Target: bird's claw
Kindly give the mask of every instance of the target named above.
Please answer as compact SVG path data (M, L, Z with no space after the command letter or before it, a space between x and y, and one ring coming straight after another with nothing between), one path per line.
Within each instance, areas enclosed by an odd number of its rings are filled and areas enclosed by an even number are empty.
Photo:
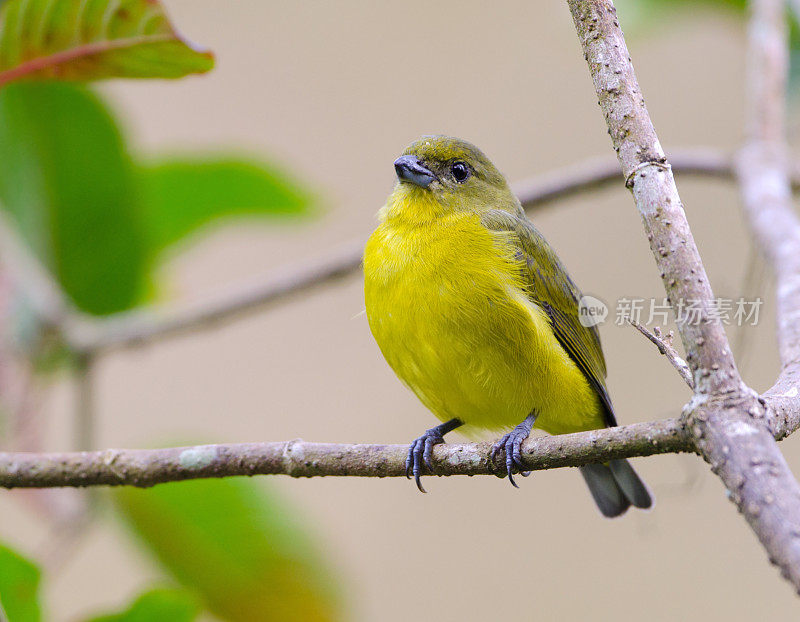
M505 460L506 470L510 483L516 488L520 488L514 480L513 476L515 469L525 478L531 473L529 471L525 471L525 467L521 459L521 444L529 435L530 429L520 429L519 425L518 427L502 437L493 447L490 454L491 463L494 464L502 450L505 454Z
M424 465L432 475L434 473L434 469L432 461L432 451L434 446L445 442L442 433L436 428L429 429L420 437L411 443L405 465L406 477L409 478L413 475L417 487L422 493L426 492L421 483L422 466Z

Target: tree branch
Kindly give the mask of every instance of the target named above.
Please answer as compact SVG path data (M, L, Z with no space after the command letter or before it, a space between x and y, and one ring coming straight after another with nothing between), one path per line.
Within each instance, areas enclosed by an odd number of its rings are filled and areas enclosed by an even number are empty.
M69 344L78 351L96 352L136 346L206 328L262 310L271 305L291 299L297 295L342 279L360 270L364 242L359 240L318 259L279 271L266 281L220 295L217 300L190 307L157 311L137 311L103 320L80 319L65 327ZM581 164L515 184L512 188L527 210L541 207L553 201L600 188L620 181L619 166L610 158L595 158ZM686 175L699 175L730 179L735 175L730 157L710 149L677 150L673 167Z
M685 215L670 166L660 144L645 105L612 2L603 0L589 1L570 0L570 5L599 100L626 183L632 191L669 299L673 305L679 300L693 300L700 304L699 322L681 322L678 327L687 355L687 361L694 373L696 390L704 392L726 389L739 389L738 375L720 319L712 314L715 299Z
M358 271L363 251L363 240L345 246L317 259L280 270L266 281L220 295L217 300L175 310L153 311L135 311L115 316L105 320L94 320L75 323L67 335L68 342L76 351L99 353L109 350L142 345L154 341L209 327L262 310L279 301L286 301L315 288L331 284Z
M533 177L513 184L512 189L527 211L579 194L596 190L618 183L622 180L618 162L612 156L599 156L553 172ZM671 159L674 171L683 175L706 177L713 177L724 180L734 179L734 168L732 160L728 155L710 148L686 148L675 150ZM800 185L800 174L797 179Z
M782 13L782 3L769 1L755 4L749 32L748 99L748 117L747 140L737 159L737 170L745 216L760 250L776 277L779 354L783 368L776 383L764 395L776 415L771 422L774 432L781 438L796 430L800 425L800 313L800 222L795 212L792 201L788 147L785 137L785 91L789 60L786 28ZM794 9L800 6L800 2L793 2Z
M714 298L680 200L671 169L662 150L642 97L613 3L609 0L569 0L569 4L608 129L627 183L631 189L672 307L680 301L695 301L701 309L699 321L678 321L678 327L695 381L695 394L684 410L684 418L698 450L727 487L731 499L737 504L773 561L800 591L800 489L765 423L767 414L766 403L742 383L720 319L712 314ZM762 22L780 23L783 3L778 0L757 1L750 42L751 47L758 47L757 36L775 37L775 32ZM754 62L761 71L765 57L758 54Z
M357 241L307 263L280 270L263 282L221 293L216 300L176 309L134 311L103 319L93 319L77 312L48 273L16 235L14 226L4 217L0 219L0 245L3 261L8 263L40 319L49 326L59 326L68 345L80 355L137 346L211 327L260 311L272 305L290 300L298 295L343 279L359 270L364 241ZM515 184L513 189L527 210L539 208L557 200L605 187L620 180L619 165L611 158L600 157L551 173L535 177ZM672 158L672 169L681 174L734 179L734 168L731 158L713 149L696 148L676 150ZM796 188L800 188L800 163L793 177Z
M139 449L65 453L0 453L0 488L74 487L108 485L127 485L145 487L167 482L201 478L264 474L283 474L295 477L330 476L393 477L404 476L408 445L382 445L314 443L297 440L286 442L225 444L146 450ZM670 419L574 434L531 438L522 445L522 456L526 469L533 470L574 466L620 458L691 451L694 445L680 420ZM444 444L434 447L433 461L439 475L478 475L495 474L489 463L491 442L469 444Z

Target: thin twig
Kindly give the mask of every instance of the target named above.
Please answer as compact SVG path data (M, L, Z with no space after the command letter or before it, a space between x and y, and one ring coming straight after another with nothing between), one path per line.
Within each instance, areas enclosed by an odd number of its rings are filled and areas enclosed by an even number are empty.
M0 488L120 485L146 487L161 483L189 479L264 474L282 474L297 477L329 476L394 477L404 476L408 445L354 445L304 442L298 439L290 442L223 444L148 450L126 449L68 453L0 453ZM575 466L614 459L694 450L690 437L679 420L670 419L573 434L531 438L522 445L524 467L530 470ZM499 472L488 462L492 444L484 442L471 444L442 444L434 448L433 461L438 475L485 475Z
M629 323L656 346L660 353L666 357L672 366L673 366L690 389L694 389L694 383L692 375L688 365L679 355L672 344L673 333L670 331L665 337L661 335L659 327L655 327L653 333L644 326L631 318L626 318Z

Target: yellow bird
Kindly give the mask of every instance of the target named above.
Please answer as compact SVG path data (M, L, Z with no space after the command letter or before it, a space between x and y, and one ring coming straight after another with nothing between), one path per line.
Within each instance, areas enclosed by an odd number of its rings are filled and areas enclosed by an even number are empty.
M530 221L503 176L478 148L465 141L445 136L425 136L408 147L394 163L398 183L379 214L380 224L369 239L364 252L365 303L370 328L384 356L395 373L442 422L411 443L406 467L423 493L420 478L424 465L432 474L431 452L446 433L460 427L468 433L511 430L493 447L493 460L504 451L506 470L512 485L514 470L523 471L519 448L534 426L554 435L617 425L605 383L606 369L597 329L583 326L578 316L581 294L551 247ZM602 514L611 517L624 513L630 505L646 509L653 504L648 490L626 460L583 466L581 471Z

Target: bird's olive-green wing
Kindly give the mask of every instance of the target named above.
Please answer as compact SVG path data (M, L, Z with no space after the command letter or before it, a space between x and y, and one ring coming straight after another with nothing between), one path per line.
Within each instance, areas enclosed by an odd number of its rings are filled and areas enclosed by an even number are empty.
M509 239L520 262L527 295L544 309L549 316L554 333L558 341L583 373L600 398L605 408L605 419L608 426L616 426L616 422L609 394L605 385L606 368L598 332L595 326L586 327L581 324L579 317L579 301L583 295L571 279L554 251L541 234L522 213L518 216L503 210L492 210L481 215L481 223L491 230L513 233Z

